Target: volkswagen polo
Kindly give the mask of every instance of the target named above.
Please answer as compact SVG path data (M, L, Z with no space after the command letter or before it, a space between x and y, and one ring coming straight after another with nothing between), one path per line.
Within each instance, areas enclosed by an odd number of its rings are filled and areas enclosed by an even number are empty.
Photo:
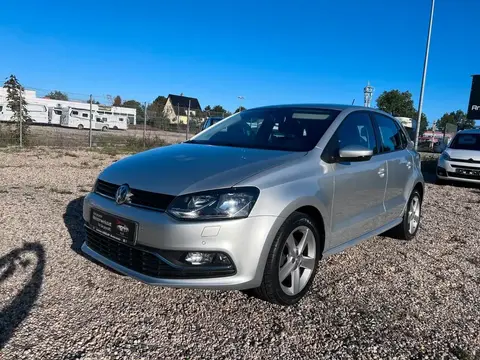
M84 199L83 213L87 237L81 248L84 252L107 266L147 284L174 287L243 290L273 303L288 305L296 303L308 292L317 271L319 260L376 235L383 234L409 240L415 236L419 227L424 187L419 154L414 149L406 131L395 118L381 111L365 107L326 105L284 105L254 108L235 114L201 132L184 143L157 148L126 157L105 168L99 175L92 190Z

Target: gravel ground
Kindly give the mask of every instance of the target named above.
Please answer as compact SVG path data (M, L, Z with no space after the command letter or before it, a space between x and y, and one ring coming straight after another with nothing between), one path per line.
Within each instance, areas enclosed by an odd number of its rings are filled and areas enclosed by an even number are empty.
M221 358L296 359L313 358L336 359L480 359L480 251L478 231L480 220L480 190L466 187L427 185L421 230L411 243L377 237L322 261L313 289L305 299L293 307L274 306L238 292L167 289L145 285L106 269L83 256L79 251L83 235L81 215L82 198L89 190L98 172L118 157L92 153L37 149L18 153L0 151L0 359L174 359Z

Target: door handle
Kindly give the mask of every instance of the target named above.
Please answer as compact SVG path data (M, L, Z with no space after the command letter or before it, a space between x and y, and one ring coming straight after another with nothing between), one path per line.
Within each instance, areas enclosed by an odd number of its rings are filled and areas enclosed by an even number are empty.
M378 175L382 178L385 176L385 172L384 168L380 168L378 171Z

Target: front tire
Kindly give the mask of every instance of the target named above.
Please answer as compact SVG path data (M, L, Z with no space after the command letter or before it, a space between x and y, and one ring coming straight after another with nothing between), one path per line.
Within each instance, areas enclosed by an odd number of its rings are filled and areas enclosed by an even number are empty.
M262 282L259 287L250 291L253 295L261 299L275 304L284 305L292 305L298 302L309 290L313 281L318 268L318 262L321 257L323 249L321 249L321 237L312 220L308 215L299 212L295 212L287 218L279 230L274 240L268 256L264 271Z

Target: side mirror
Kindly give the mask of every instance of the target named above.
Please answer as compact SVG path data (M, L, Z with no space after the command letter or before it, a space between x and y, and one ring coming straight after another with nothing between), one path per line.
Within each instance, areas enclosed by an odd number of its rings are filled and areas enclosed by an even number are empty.
M350 145L344 147L339 150L339 156L338 160L341 161L355 162L362 161L368 161L373 155L373 150L365 148L365 147L357 145Z

